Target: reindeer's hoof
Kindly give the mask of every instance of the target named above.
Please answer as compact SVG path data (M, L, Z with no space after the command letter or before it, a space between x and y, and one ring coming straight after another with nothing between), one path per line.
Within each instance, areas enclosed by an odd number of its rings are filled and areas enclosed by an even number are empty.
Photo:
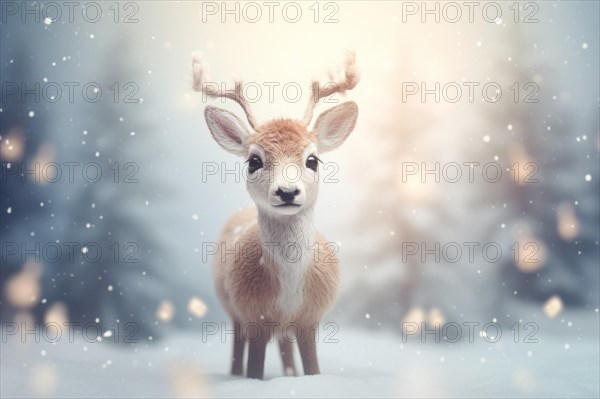
M247 377L247 378L258 379L262 380L263 378L264 372L255 370L248 370Z

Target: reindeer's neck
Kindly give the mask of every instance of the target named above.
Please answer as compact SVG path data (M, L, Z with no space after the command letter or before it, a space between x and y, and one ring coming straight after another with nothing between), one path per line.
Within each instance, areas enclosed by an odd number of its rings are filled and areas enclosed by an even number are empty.
M268 265L274 265L280 284L280 288L277 301L281 310L285 312L296 312L302 303L303 299L304 276L312 258L316 233L313 222L313 209L308 209L297 215L287 216L266 214L259 211L258 221L261 241L263 246L263 262Z
M264 248L268 252L267 257L271 254L282 254L293 250L292 246L303 250L303 255L307 255L305 249L309 249L314 243L316 233L313 222L313 217L314 213L313 209L307 209L300 214L288 216L280 215L276 216L264 213L259 210L258 221L260 233L260 238ZM286 256L292 258L293 256Z

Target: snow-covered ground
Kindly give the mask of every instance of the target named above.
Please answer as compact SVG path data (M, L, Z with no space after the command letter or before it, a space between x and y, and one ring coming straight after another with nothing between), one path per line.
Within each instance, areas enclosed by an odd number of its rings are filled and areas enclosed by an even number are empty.
M167 397L173 396L218 397L599 397L599 380L598 317L588 317L584 326L579 318L563 314L556 323L560 328L547 329L542 326L536 336L538 343L524 343L524 333L515 344L512 331L504 328L502 337L495 343L488 343L478 335L472 343L464 341L454 344L427 342L413 339L403 343L400 335L389 332L341 328L335 336L337 343L318 343L322 376L283 377L274 343L268 347L265 381L251 380L228 376L230 342L223 342L215 335L204 344L200 333L173 333L167 340L126 345L86 342L80 336L70 343L66 337L54 345L43 341L36 343L30 334L24 343L13 336L4 337L1 349L1 397L51 396L56 397Z

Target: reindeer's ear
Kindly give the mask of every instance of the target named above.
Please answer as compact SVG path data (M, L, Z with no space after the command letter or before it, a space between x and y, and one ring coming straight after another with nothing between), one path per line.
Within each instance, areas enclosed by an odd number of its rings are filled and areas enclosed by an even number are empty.
M247 154L243 144L245 140L250 134L243 122L233 113L224 109L212 106L207 106L204 113L207 124L212 136L221 147L227 151L237 155L244 156Z
M317 137L319 152L324 152L332 150L336 148L342 144L353 130L355 126L358 114L358 107L356 103L352 102L345 102L320 114L315 123L313 129Z

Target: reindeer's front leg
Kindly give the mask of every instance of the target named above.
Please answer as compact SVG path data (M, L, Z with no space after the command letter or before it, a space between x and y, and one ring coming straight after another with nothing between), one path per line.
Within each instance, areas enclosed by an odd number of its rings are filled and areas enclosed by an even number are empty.
M233 356L232 361L231 374L241 376L243 375L243 366L245 343L245 338L242 333L241 324L238 320L234 320L234 335Z
M298 345L302 360L304 372L305 375L311 375L320 374L316 349L316 331L308 325L301 330L301 335L298 339Z
M264 364L265 360L266 346L270 337L263 329L257 337L248 337L249 347L249 352L247 372L247 377L250 378L263 379L264 373Z

